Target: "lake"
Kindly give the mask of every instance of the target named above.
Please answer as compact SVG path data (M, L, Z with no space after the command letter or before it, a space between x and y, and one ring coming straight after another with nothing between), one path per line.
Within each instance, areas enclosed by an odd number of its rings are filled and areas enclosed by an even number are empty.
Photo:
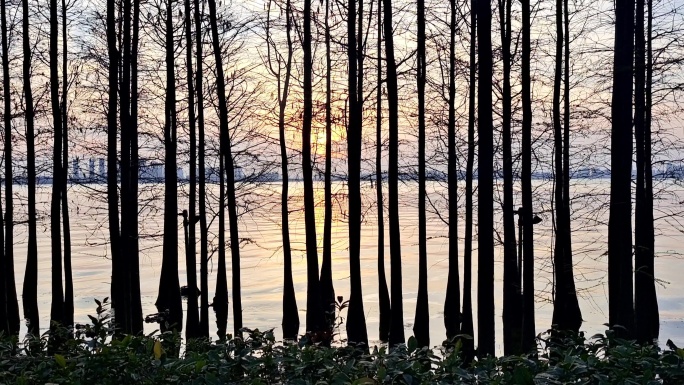
M281 245L279 181L256 186L242 185L239 200L245 205L241 208L240 236L245 239L241 250L243 318L245 327L264 329L275 328L276 336L280 336L283 265ZM604 331L608 317L607 294L607 264L608 180L577 179L573 181L573 247L576 279L584 322L582 329L592 334ZM87 315L96 313L94 300L109 296L111 270L104 185L72 185L69 191L76 322L88 322ZM681 259L684 248L680 211L684 195L682 187L671 181L660 181L655 184L664 191L656 202L656 276L662 284L658 285L662 340L671 339L680 345L684 344L684 283L680 278L684 270L684 263ZM432 203L428 218L428 265L431 345L439 345L445 337L443 310L448 269L448 229L440 213L446 215L446 187L438 182L428 182L428 194ZM143 315L157 312L154 303L158 292L163 222L163 186L150 184L141 187L141 218L140 263ZM537 333L547 330L551 323L552 253L551 182L535 181L535 210L544 221L535 227L536 307ZM417 183L404 181L400 186L402 243L404 319L407 337L412 334L418 278ZM361 260L364 306L370 341L378 343L377 224L374 186L366 182L363 186L364 204L361 249ZM50 186L42 185L38 187L39 308L42 328L48 327L51 296L51 277L49 219ZM301 182L291 182L290 224L293 252L293 276L301 320L300 335L304 332L306 293L306 270ZM349 298L349 280L345 188L343 182L334 182L333 275L336 294ZM15 186L16 208L15 269L17 289L20 296L25 268L27 235L26 218L26 186ZM316 182L317 235L321 246L323 231L323 184ZM183 228L179 219L179 270L181 285L186 285ZM496 249L495 293L502 293L502 250L499 244ZM501 295L496 295L497 351L502 352ZM216 260L210 262L210 303L214 295ZM476 241L474 247L473 288L477 287ZM500 212L496 220L495 239L501 236ZM389 247L386 233L386 267L389 280ZM210 334L216 337L216 326L211 311ZM212 220L210 238L214 240L218 221ZM475 315L477 318L477 292L472 291ZM464 219L459 217L460 238L464 233ZM153 332L155 325L145 324L146 332ZM185 206L188 198L182 196L178 202ZM232 304L228 328L232 331ZM462 279L462 241L460 266ZM211 192L216 194L218 189L212 185ZM26 329L22 324L22 336ZM462 196L459 205L465 202Z

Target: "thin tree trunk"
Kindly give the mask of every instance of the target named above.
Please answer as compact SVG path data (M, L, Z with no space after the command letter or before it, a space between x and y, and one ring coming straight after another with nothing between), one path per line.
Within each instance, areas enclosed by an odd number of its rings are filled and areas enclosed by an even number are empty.
M478 57L479 61L478 98L478 131L479 141L478 164L478 330L478 356L483 357L494 355L495 338L494 317L494 263L493 222L493 208L491 203L493 198L493 131L492 108L492 74L491 21L491 10L488 2L482 1L477 4Z
M218 97L221 152L221 156L224 160L224 164L226 180L226 193L230 232L230 242L232 266L233 309L234 313L234 330L235 336L241 335L242 323L242 312L240 282L240 250L235 190L234 169L230 138L228 128L228 110L226 98L225 78L222 65L222 58L217 23L217 17L215 0L209 0L211 32L216 66L217 80L216 84Z
M426 200L425 153L426 130L425 125L425 101L426 63L425 4L424 0L417 0L417 74L418 108L418 179L419 183L418 192L418 212L419 252L418 256L419 262L418 287L415 317L413 331L419 346L424 347L429 346L429 313L427 277L427 233ZM451 207L455 202L449 201ZM453 233L449 235L453 236L457 240ZM449 172L453 172L450 167ZM449 139L451 141L451 132Z
M312 101L312 54L311 21L312 17L311 6L311 0L305 0L304 5L303 23L304 79L303 83L304 103L302 135L302 163L304 186L304 200L305 222L307 265L307 300L306 331L315 333L325 329L324 320L324 312L321 302L318 267L315 210L311 156L311 137L312 115L313 106Z
M522 315L520 311L521 292L518 283L518 272L515 233L514 202L513 197L513 166L511 124L512 109L511 82L511 0L500 0L499 4L502 50L503 72L502 105L502 135L503 157L503 199L504 264L503 311L503 330L504 354L520 354L522 350L520 345L522 340Z
M62 129L59 92L58 59L58 33L57 0L50 0L50 46L49 51L50 73L50 94L52 109L54 134L53 151L53 176L51 206L51 218L50 222L51 232L52 264L52 298L50 322L51 332L55 332L57 326L64 325L64 297L62 281L62 263L60 210L62 177L62 150ZM51 334L52 350L56 348L59 343L55 334Z
M335 293L332 278L332 182L331 174L332 170L332 112L331 108L332 100L332 85L331 70L332 66L331 47L331 37L329 20L330 16L330 7L329 0L325 1L325 32L326 66L326 94L325 111L326 115L325 126L326 134L325 157L324 186L325 207L324 211L323 240L323 253L320 280L321 299L323 304L326 318L326 325L331 331L334 326L336 316L335 311Z
M213 300L213 307L216 315L217 331L219 339L224 340L227 334L227 326L229 303L226 270L226 258L225 251L226 247L225 236L225 168L223 156L219 155L219 190L219 209L218 218L219 222L218 245L218 260L217 279L214 299ZM223 153L222 145L220 145L220 152Z
M387 68L387 90L389 110L389 157L388 174L390 243L391 281L391 319L389 341L390 347L405 343L403 315L401 248L401 232L399 218L398 171L398 145L399 139L397 71L394 50L392 14L392 7L391 0L384 0L384 21L385 45Z
M165 186L164 209L164 236L162 269L160 275L159 293L155 304L159 312L169 312L161 326L161 330L182 330L182 306L178 273L178 229L177 220L178 216L176 155L177 141L177 126L174 57L173 18L173 9L171 0L167 0L166 9L166 22L165 26L166 50L166 94L164 140L165 144Z
M463 307L462 316L461 333L473 337L463 339L464 362L471 362L474 357L474 332L472 302L472 255L473 233L473 177L475 146L475 128L476 112L475 108L476 86L476 29L477 25L476 0L471 0L469 77L468 129L468 145L466 165L465 198L466 196L465 209L464 259Z
M111 290L112 300L112 308L115 314L126 311L123 307L123 294L121 282L123 278L121 271L123 267L121 249L121 240L119 226L119 214L117 168L117 108L119 72L119 53L117 46L115 0L107 0L107 40L109 61L108 92L107 133L108 140L107 149L107 191L109 228L112 264Z
M206 177L205 156L204 107L203 84L203 45L202 22L202 14L200 7L199 0L193 0L196 35L195 40L197 44L196 49L196 62L197 68L196 72L197 114L198 141L199 195L198 199L199 203L200 245L200 287L201 295L199 328L201 336L205 338L209 338L208 268L208 229L206 207Z
M378 15L377 26L378 30L377 43L377 93L376 97L377 101L376 112L376 193L378 216L378 221L377 225L378 233L378 258L379 312L379 333L380 341L384 342L388 342L389 338L391 309L388 289L386 281L385 264L384 217L383 181L382 162L382 6L383 0L378 0Z
M532 182L532 112L530 67L531 53L531 27L530 14L531 10L529 0L522 0L522 55L521 59L523 120L522 125L522 141L521 146L522 158L521 175L522 211L522 234L520 242L524 243L521 248L523 260L522 272L523 280L521 284L523 292L522 301L523 318L522 323L522 350L528 352L536 351L535 331L534 284L534 258Z
M189 189L188 224L188 240L186 244L186 267L188 294L187 298L186 325L186 339L200 338L197 286L196 265L196 233L195 229L197 182L196 168L197 160L196 126L195 107L195 97L193 63L192 25L190 0L184 0L185 24L187 81L188 87L188 112L190 149L189 176L190 180Z
M140 1L134 1L133 8L133 15L131 57L131 90L129 123L130 121L130 145L131 158L129 191L130 197L129 208L130 216L129 220L130 230L130 238L128 261L128 280L129 288L128 293L130 297L128 301L130 308L128 312L130 318L131 334L141 334L143 331L139 260L139 242L138 193L139 171L138 136L138 58L140 11Z
M6 2L2 0L0 7L2 38L2 61L3 83L4 115L4 131L5 141L4 145L5 157L5 189L6 209L4 217L5 230L4 249L4 263L3 267L5 297L0 299L6 307L6 314L8 327L6 331L8 335L18 336L20 327L19 312L15 280L13 255L14 255L13 188L12 127L11 95L8 52L8 26L6 16Z
M449 213L449 267L444 310L444 321L447 339L451 340L460 334L461 325L460 283L458 261L458 176L456 152L456 34L456 20L457 12L455 0L450 0L450 7L451 11L450 20L449 65L449 87L448 142L448 171L447 175L448 181ZM425 208L418 210L424 212Z
M359 34L357 39L356 30L356 8L354 0L349 0L348 5L348 14L347 18L348 32L348 72L349 124L347 138L348 151L349 229L349 247L350 281L351 291L346 329L349 343L353 345L367 346L368 342L363 305L360 262L362 209L361 204L361 186L360 176L361 172L362 122L361 90L362 68L360 55L362 55L362 30L361 21L363 16L362 5L359 6Z
M608 231L608 275L609 297L609 322L612 327L618 325L623 327L616 329L617 336L630 338L634 335L633 281L632 274L631 188L632 150L632 78L633 70L634 0L616 0L614 68L611 115L612 119L611 142L611 185L610 208Z
M32 57L30 40L28 0L22 0L22 42L24 54L23 63L23 72L25 107L27 160L28 194L28 231L27 262L22 293L24 317L28 324L28 333L35 337L39 337L40 327L37 295L38 281L38 259L37 236L36 187L35 141L34 120L35 114L31 84L31 61Z
M648 38L649 42L648 48L646 43L645 28L646 9L644 0L636 0L635 75L635 115L636 169L637 173L636 188L635 217L635 314L636 337L640 343L652 343L657 336L659 327L657 298L655 290L655 285L653 264L654 254L652 192L652 170L650 148L650 100L646 100L646 95L650 95L650 73L651 57L646 58L646 50L650 51L651 27L650 11L651 6L649 2Z
M63 238L64 240L64 271L65 289L64 316L65 326L70 327L74 325L74 294L71 255L71 242L70 223L68 199L68 164L69 160L68 129L68 73L67 16L66 0L62 0L62 79L62 99L61 103L62 111L63 158L62 193Z

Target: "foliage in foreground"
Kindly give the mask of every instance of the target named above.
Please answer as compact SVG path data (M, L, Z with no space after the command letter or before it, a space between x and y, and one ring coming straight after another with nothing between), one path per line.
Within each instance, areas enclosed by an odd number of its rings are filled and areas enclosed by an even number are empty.
M27 341L20 348L15 341L6 339L0 344L0 384L244 384L382 384L684 384L684 351L669 343L670 349L664 351L655 346L640 346L632 342L613 338L611 332L586 339L583 334L551 338L550 334L539 335L540 354L536 356L512 356L479 360L464 364L458 341L452 348L422 349L416 347L415 339L411 338L405 347L393 349L375 348L369 353L350 347L324 347L306 343L306 337L298 343L277 343L272 332L245 329L246 339L229 338L219 342L191 341L178 358L173 354L179 350L180 339L177 334L169 333L135 337L112 338L111 323L100 304L97 317L90 317L94 324L76 327L75 338L66 340L54 353L48 354L48 335L39 340Z

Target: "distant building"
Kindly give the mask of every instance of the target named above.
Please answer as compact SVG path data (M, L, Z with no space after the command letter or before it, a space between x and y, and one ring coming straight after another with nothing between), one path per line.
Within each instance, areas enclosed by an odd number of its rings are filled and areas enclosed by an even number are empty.
M94 158L90 158L89 161L89 179L92 181L96 179L95 170L95 160Z
M107 175L105 163L105 159L104 158L100 158L98 159L99 163L99 169L98 167L100 177L102 178L106 178Z

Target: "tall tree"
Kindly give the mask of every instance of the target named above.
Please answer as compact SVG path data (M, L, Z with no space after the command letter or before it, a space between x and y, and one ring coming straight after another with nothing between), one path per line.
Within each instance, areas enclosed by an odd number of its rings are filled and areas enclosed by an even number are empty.
M177 220L178 216L177 187L177 120L174 59L173 14L172 0L168 0L166 6L165 36L166 62L166 83L164 137L165 151L165 164L164 168L165 182L164 205L164 229L163 256L158 297L155 304L159 312L169 312L161 326L162 331L167 330L182 331L182 306L178 273L178 233Z
M476 95L476 68L477 62L476 51L477 13L475 12L477 0L471 0L470 25L470 34L468 110L468 134L465 185L465 223L464 246L464 264L463 305L461 329L461 333L473 337L464 339L464 357L466 361L472 361L474 354L474 333L472 299L472 255L473 233L473 183L475 144L475 131L476 109L475 99Z
M399 137L397 67L395 58L392 16L393 11L391 0L383 0L384 10L384 30L385 38L387 93L389 109L389 154L388 177L389 201L388 209L389 219L391 278L391 309L389 341L390 347L405 343L403 315L401 248L399 213L398 175L398 155Z
M50 96L52 108L54 137L53 146L53 179L51 205L51 231L52 265L52 288L51 325L64 323L64 296L62 282L62 266L60 209L62 174L62 129L59 92L58 59L58 31L59 21L57 15L57 0L50 0L50 46L49 51L50 73Z
M632 257L631 204L632 136L632 89L635 0L617 0L615 4L615 33L613 79L611 114L612 121L611 138L611 168L610 209L608 229L608 273L609 295L609 322L611 327L619 325L623 328L616 329L618 336L633 337L634 313L633 298Z
M32 59L29 14L28 0L22 0L22 42L24 55L22 68L25 105L27 164L28 190L28 231L27 262L22 293L23 312L28 324L28 331L30 335L39 336L40 327L37 295L38 281L38 258L37 235L36 187L35 135L34 124L35 113L31 83L31 63Z
M107 190L109 235L112 259L112 273L111 282L112 306L114 313L120 315L126 311L123 305L124 291L121 282L123 278L122 270L124 266L121 260L122 256L121 249L122 249L119 222L119 203L117 169L117 109L118 105L117 96L119 77L119 51L117 45L116 19L117 15L116 2L112 0L107 0L106 30L108 51L108 100L107 123Z
M378 34L377 39L377 56L376 123L376 186L377 212L378 216L377 220L378 242L378 281L379 303L379 337L382 342L388 342L390 326L390 314L391 310L389 293L386 282L385 263L384 218L383 182L382 161L382 50L382 4L383 0L378 0L377 23Z
M224 75L221 46L219 39L216 5L215 0L209 0L211 33L216 67L216 89L218 98L219 116L219 128L221 156L225 170L227 207L228 211L232 268L232 275L234 332L236 336L241 335L242 323L242 312L240 282L240 249L235 187L234 166L232 155L231 140L228 128L228 108L226 98L226 79Z
M449 214L449 264L448 277L444 307L444 321L447 339L451 340L460 333L461 325L460 283L458 261L458 175L456 153L456 38L457 31L456 20L457 15L456 0L450 0L450 21L449 60L449 97L448 102L449 106L448 121L448 170L447 174L448 182ZM423 30L423 38L425 38L425 31ZM425 212L423 207L419 212ZM423 62L425 67L425 60L423 56Z
M332 272L332 177L332 78L331 34L330 19L330 1L326 0L325 5L325 19L324 23L325 33L326 67L325 133L326 137L325 152L324 191L325 207L324 211L323 236L323 251L320 280L321 299L323 304L326 317L326 324L332 330L336 318L335 309L335 293L333 285Z
M62 125L62 167L63 171L61 188L62 208L62 216L64 251L64 281L65 285L64 302L64 320L65 326L74 326L74 296L71 249L71 236L68 197L68 166L69 162L68 123L68 86L69 82L68 78L67 9L66 0L62 0L62 90L61 109L62 117L61 121Z
M315 213L315 208L311 159L311 134L313 106L312 101L312 47L311 24L312 19L311 0L305 0L303 18L303 42L304 62L303 66L304 76L303 83L304 103L302 137L302 164L304 187L305 230L307 262L307 299L306 332L314 332L324 330L324 312L322 307L319 280L317 249Z
M648 0L648 25L645 27L646 11L645 0L636 0L635 60L635 101L635 115L634 120L636 152L636 179L635 220L635 314L636 338L643 343L651 343L659 334L658 302L655 290L654 265L654 233L651 148L650 116L651 102L651 67L652 1Z
M186 335L187 339L197 338L201 336L199 326L198 300L196 266L196 229L195 225L197 190L197 152L196 131L195 98L193 62L193 54L192 23L190 0L184 0L185 26L186 50L186 65L188 92L188 110L190 151L189 174L189 197L188 208L189 218L186 216L184 225L188 227L188 239L186 243L186 267L188 294L186 317Z
M492 77L493 67L491 35L491 10L489 2L481 1L477 3L478 60L479 64L478 93L478 135L479 139L478 164L478 313L478 356L483 357L494 354L495 331L494 324L494 263L493 222L493 208L491 202L493 198L493 158Z
M358 40L356 33L356 8L354 0L349 0L348 5L348 16L347 20L348 32L348 73L349 125L347 131L348 159L349 249L350 277L351 292L350 296L347 323L346 327L348 338L350 344L368 346L368 341L362 294L360 257L361 247L361 232L362 210L360 178L361 174L362 126L362 102L363 96L361 88L363 69L361 60L363 43L362 36L363 0L359 0L359 10L358 15L359 25Z
M287 0L285 5L286 35L287 50L284 64L277 59L277 70L273 63L273 57L281 57L271 50L271 8L273 1L268 1L266 29L268 40L267 44L268 54L267 62L270 72L277 77L278 89L278 117L279 143L281 159L282 186L281 195L281 228L284 263L283 277L284 281L283 294L283 313L282 326L284 339L293 340L297 338L300 323L292 274L292 255L289 225L289 206L288 202L289 192L289 182L288 159L286 137L286 111L290 93L290 84L292 76L292 69L294 48L292 38L292 8L291 1ZM285 72L281 87L282 70ZM322 268L322 276L326 269Z
M553 322L559 330L571 330L577 332L582 323L581 315L575 289L572 261L569 186L569 121L570 114L569 83L569 30L567 16L567 0L557 0L556 5L556 25L557 29L556 48L556 58L554 82L553 109L555 169L555 176L554 197L556 213L556 231L554 257L554 279L555 287ZM561 124L561 89L563 90L564 108L564 118Z
M195 25L196 59L197 68L196 75L197 113L198 147L199 197L198 196L199 210L200 240L200 289L201 293L200 316L199 327L201 336L205 338L209 337L208 269L208 229L206 207L206 183L204 113L203 72L203 45L202 22L203 17L200 7L199 0L193 0Z
M4 120L5 186L6 209L4 217L5 229L3 268L4 298L0 299L6 308L7 328L3 325L2 329L9 335L18 335L20 326L19 313L14 270L14 234L13 199L13 188L12 127L11 92L10 85L8 31L9 27L7 23L6 10L6 1L2 0L0 4L0 12L2 36L2 47L3 97L4 105L3 116Z
M416 310L413 331L419 346L424 347L429 346L429 313L427 277L427 247L426 184L425 165L426 167L425 151L426 145L425 110L426 58L425 7L425 0L417 0L417 80L418 102L418 175L419 184L418 193L418 210L419 250L418 256L419 262L418 287ZM450 233L450 238L457 240L455 234ZM450 207L456 203L449 200ZM450 221L456 218L451 216ZM451 133L449 139L451 140Z
M520 311L521 292L518 283L518 271L515 234L514 206L513 193L513 162L511 129L512 105L511 72L512 57L511 52L511 16L512 0L499 0L499 19L501 32L503 75L502 98L502 129L503 165L503 222L504 250L503 299L503 330L504 354L521 354L522 330L522 315Z
M536 349L535 333L534 282L534 247L533 238L532 165L532 114L530 62L531 58L531 9L529 0L522 0L522 46L521 69L522 78L521 95L523 111L521 151L522 155L521 176L521 190L523 207L518 211L522 222L521 246L523 259L522 266L522 280L519 284L523 289L522 304L523 319L522 324L522 350L530 352Z

